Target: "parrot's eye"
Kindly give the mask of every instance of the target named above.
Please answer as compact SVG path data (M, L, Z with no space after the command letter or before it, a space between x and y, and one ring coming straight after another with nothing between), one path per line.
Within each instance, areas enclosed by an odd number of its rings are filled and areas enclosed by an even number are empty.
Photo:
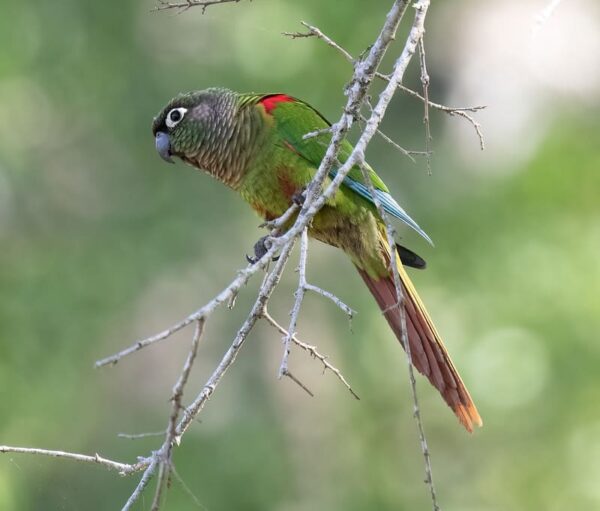
M188 109L181 107L170 110L166 117L165 123L168 128L174 128L183 118Z

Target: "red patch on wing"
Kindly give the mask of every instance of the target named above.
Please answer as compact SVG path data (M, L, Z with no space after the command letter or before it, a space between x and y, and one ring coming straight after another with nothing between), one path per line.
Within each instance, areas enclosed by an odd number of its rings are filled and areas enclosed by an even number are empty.
M264 106L266 113L270 114L273 109L281 102L291 102L295 101L295 99L285 94L276 94L264 98L259 102Z

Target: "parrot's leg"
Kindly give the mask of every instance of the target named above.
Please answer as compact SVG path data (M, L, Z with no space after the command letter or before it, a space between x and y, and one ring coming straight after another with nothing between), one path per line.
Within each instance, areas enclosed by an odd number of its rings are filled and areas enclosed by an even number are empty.
M292 202L298 206L301 207L303 206L306 199L306 187L301 187L303 188L293 194L291 198Z

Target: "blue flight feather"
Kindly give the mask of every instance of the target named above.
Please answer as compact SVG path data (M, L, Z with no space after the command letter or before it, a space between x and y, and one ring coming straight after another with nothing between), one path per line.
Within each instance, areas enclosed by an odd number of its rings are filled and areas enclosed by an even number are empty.
M433 246L432 240L405 211L390 194L381 190L375 189L375 194L383 209L389 214L401 220L417 232ZM343 180L343 184L374 204L375 202L367 186L348 177ZM331 172L331 177L335 176L335 172Z

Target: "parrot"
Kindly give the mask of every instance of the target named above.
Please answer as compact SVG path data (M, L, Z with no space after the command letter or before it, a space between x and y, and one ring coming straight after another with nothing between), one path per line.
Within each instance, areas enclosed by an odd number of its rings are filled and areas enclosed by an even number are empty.
M173 157L209 174L239 194L264 221L272 221L282 215L304 192L314 176L324 156L331 137L331 125L324 116L306 102L284 93L241 93L223 88L210 88L203 90L181 93L169 101L153 120L152 131L157 152L167 162L174 163ZM468 432L472 432L475 425L482 426L482 420L430 317L404 266L422 269L427 265L419 255L400 245L390 246L386 234L386 225L360 167L356 166L351 169L336 192L315 215L308 229L309 237L338 248L348 256L377 303L393 332L402 345L402 321L400 307L404 307L406 331L413 366L431 382ZM431 239L394 199L385 184L371 167L366 165L375 196L385 212L403 222L432 244ZM404 299L399 306L391 264L397 265ZM338 155L338 164L345 162L353 150L351 143L344 139ZM337 168L331 168L325 186L336 176ZM308 137L304 135L314 132L318 134Z

